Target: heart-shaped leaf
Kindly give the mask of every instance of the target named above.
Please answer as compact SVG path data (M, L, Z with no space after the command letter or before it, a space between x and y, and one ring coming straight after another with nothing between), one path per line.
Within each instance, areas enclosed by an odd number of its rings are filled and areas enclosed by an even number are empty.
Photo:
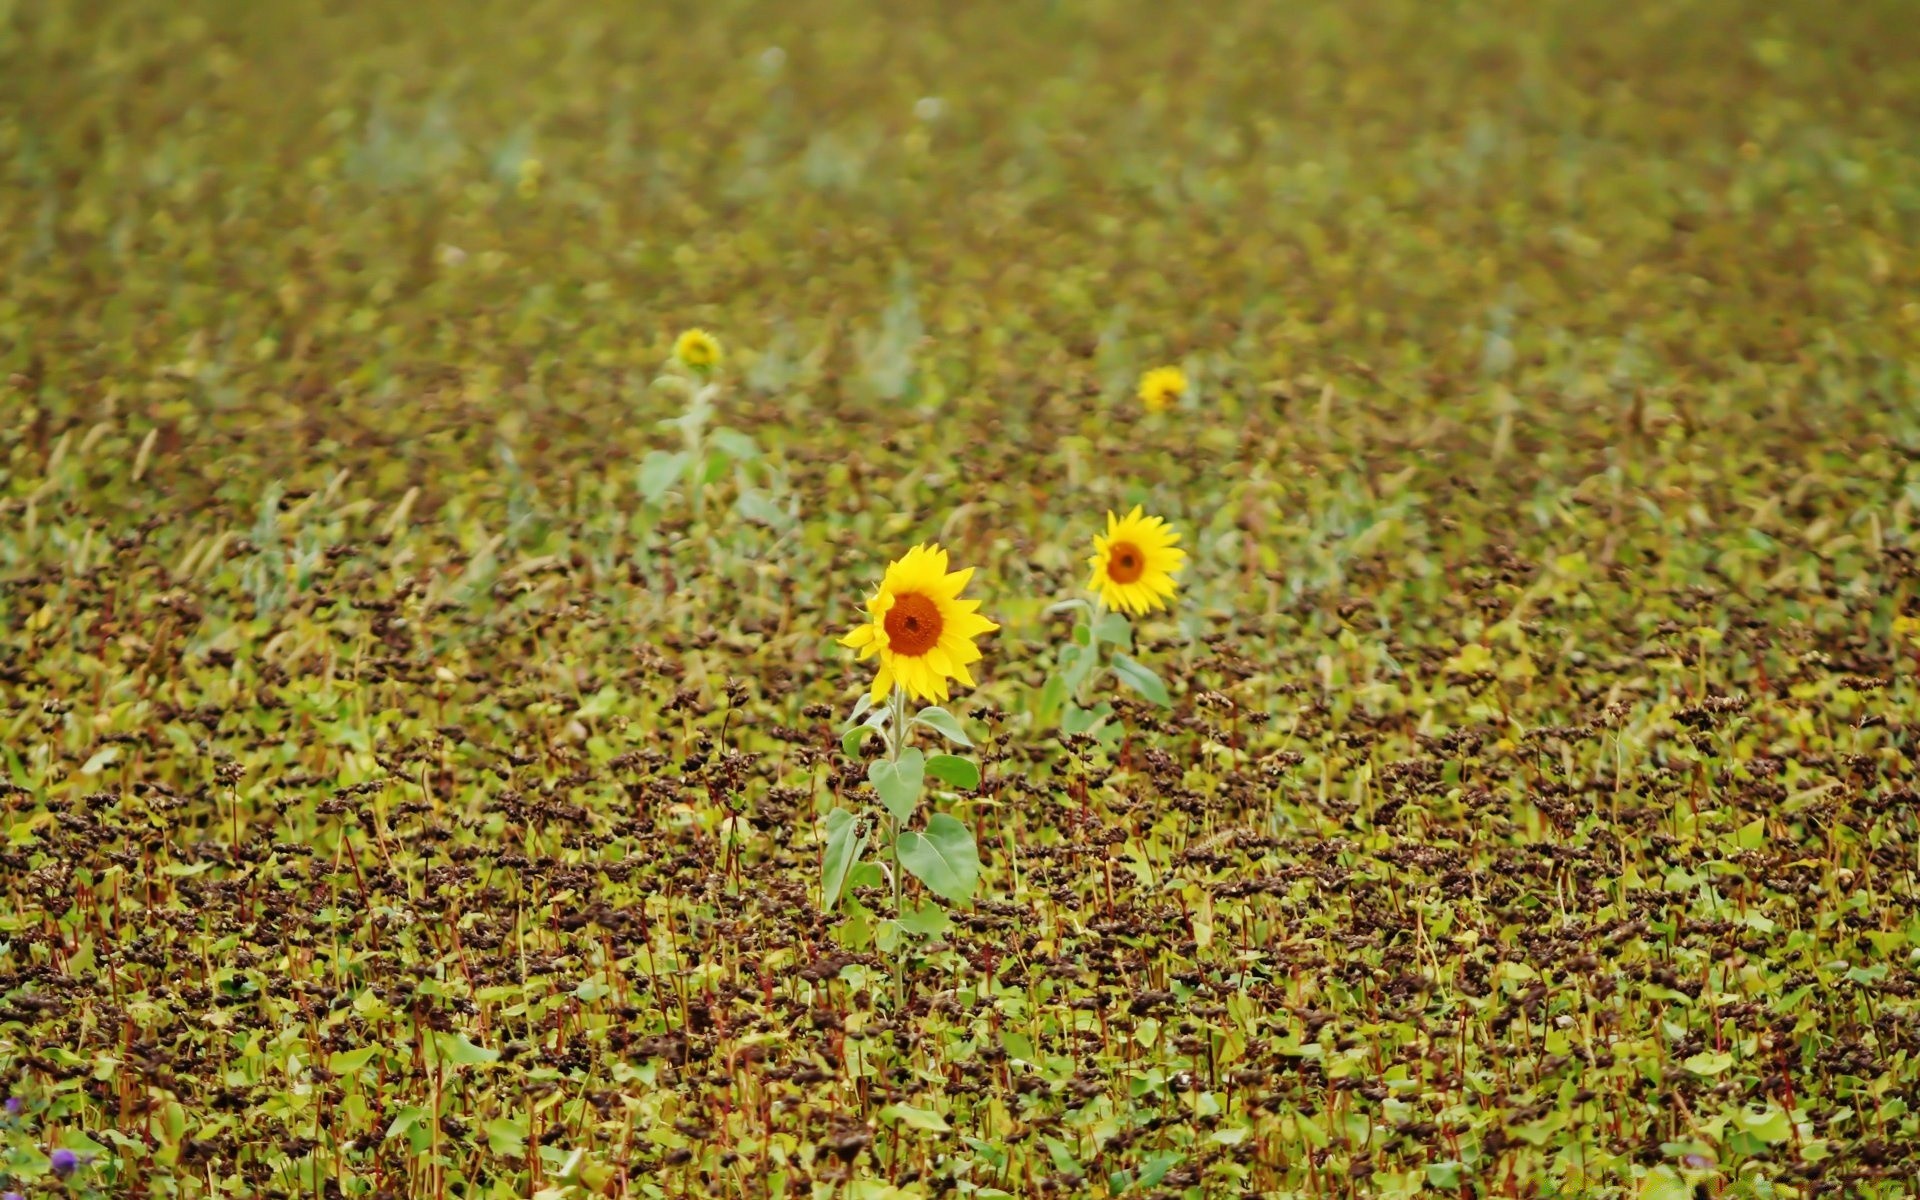
M910 819L916 808L924 786L925 762L921 750L910 747L901 752L897 761L877 760L869 765L868 776L884 807L899 821L904 822Z
M1100 642L1123 648L1129 648L1131 644L1131 624L1123 613L1116 612L1107 612L1102 615L1093 627L1093 636Z
M688 452L671 452L656 450L646 455L640 465L638 475L638 488L643 499L649 502L657 500L683 475L689 460Z
M929 819L925 832L904 831L900 834L898 853L901 863L933 892L951 901L966 901L977 887L980 865L973 837L961 822L944 813L937 813Z

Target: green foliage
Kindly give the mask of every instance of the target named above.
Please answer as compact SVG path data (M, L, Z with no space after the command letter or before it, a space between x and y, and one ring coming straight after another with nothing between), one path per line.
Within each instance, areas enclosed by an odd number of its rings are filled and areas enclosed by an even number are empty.
M904 830L900 833L899 860L908 870L936 894L948 900L959 902L971 899L978 882L980 867L973 836L965 826L947 813L935 813L928 819L924 831Z
M1915 729L1920 726L1920 326L1912 19L1891 3L1433 5L1401 0L1252 5L631 5L0 2L0 1076L20 1112L0 1114L0 1189L35 1196L779 1197L1904 1196L1918 1192ZM934 537L978 571L967 590L1002 627L951 702L905 715L856 699L873 676L836 645L889 556ZM1139 503L1173 521L1191 555L1172 608L1130 620L1078 604L1100 515ZM1143 412L1135 381L1168 364L1192 384L1166 413ZM699 326L725 342L718 362L676 362L676 334Z

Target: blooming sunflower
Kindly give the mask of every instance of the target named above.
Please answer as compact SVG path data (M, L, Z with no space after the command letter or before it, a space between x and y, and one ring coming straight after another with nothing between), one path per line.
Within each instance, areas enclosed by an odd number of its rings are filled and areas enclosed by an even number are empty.
M1087 560L1093 571L1087 585L1107 607L1135 614L1161 609L1177 589L1173 576L1182 571L1187 553L1176 545L1180 537L1162 518L1145 516L1137 504L1124 519L1107 513L1107 532L1094 538L1095 553Z
M723 357L722 347L717 338L702 329L694 328L682 332L674 342L673 355L684 366L695 371L706 371L717 365Z
M1187 392L1188 381L1183 371L1177 366L1163 366L1146 371L1141 377L1138 386L1138 396L1145 408L1152 413L1162 412Z
M973 639L1000 627L977 612L979 601L959 598L974 571L970 568L949 573L947 552L934 543L915 546L888 567L877 592L865 604L870 619L851 630L839 643L857 651L861 661L878 655L881 662L870 693L874 702L882 701L897 682L917 699L942 703L948 698L950 678L970 688L975 683L966 667L982 657Z

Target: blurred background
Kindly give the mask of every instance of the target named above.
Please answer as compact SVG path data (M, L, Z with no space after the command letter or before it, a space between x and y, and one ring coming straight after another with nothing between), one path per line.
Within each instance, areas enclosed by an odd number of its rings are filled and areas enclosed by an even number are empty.
M25 440L135 409L162 429L160 450L199 447L184 476L210 483L257 468L265 437L315 449L315 478L350 444L395 450L367 485L383 492L486 457L468 439L539 424L525 458L625 450L608 421L650 403L636 386L687 324L724 332L764 423L982 396L1041 439L1073 425L1091 397L1124 397L1143 364L1184 360L1230 419L1341 378L1385 427L1466 391L1490 395L1489 419L1541 399L1578 409L1647 385L1698 385L1693 403L1762 414L1810 377L1911 351L1920 82L1906 5L1793 2L1225 3L1185 12L1128 0L883 7L837 0L698 3L22 3L0 4L0 348Z

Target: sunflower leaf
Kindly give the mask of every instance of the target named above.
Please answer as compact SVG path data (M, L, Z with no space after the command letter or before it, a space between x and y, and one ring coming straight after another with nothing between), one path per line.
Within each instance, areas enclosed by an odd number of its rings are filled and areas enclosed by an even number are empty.
M870 731L870 727L863 724L848 730L842 735L841 743L844 753L849 757L858 757L859 748L866 735Z
M659 500L685 471L689 458L687 451L671 452L656 450L646 455L641 462L638 473L638 488L643 500L650 502Z
M751 436L734 429L722 426L713 429L707 433L708 439L716 448L736 461L743 462L751 461L759 457L760 452L757 444Z
M858 821L847 810L835 808L826 817L828 835L822 862L822 908L829 912L836 906L844 888L848 876L866 840L857 836Z
M951 815L936 813L929 820L924 834L910 830L900 833L898 852L901 864L936 894L951 901L969 900L977 887L980 865L973 837L965 826Z
M1119 612L1107 612L1102 615L1093 627L1093 636L1098 641L1124 649L1131 648L1131 626L1126 616Z
M873 703L871 691L861 693L855 703L848 719L848 725L852 726L859 722L861 717L868 712Z
M980 768L971 759L951 754L936 754L926 758L926 772L954 787L966 790L978 789L981 781Z
M901 752L897 761L876 760L868 767L868 779L878 794L882 804L898 821L905 822L911 818L917 806L924 787L925 761L922 752L916 748L909 747Z
M1037 725L1049 725L1055 720L1055 716L1066 704L1069 694L1066 682L1062 676L1056 673L1050 676L1045 684L1039 691L1035 700L1034 716Z
M1153 671L1126 655L1116 653L1113 657L1111 668L1115 676L1132 689L1162 707L1171 707L1171 699L1166 685Z
M1092 671L1097 661L1097 655L1089 649L1076 645L1070 645L1062 648L1059 658L1059 670L1068 695L1077 695Z
M921 709L913 718L914 723L923 725L935 731L952 743L969 748L973 745L956 717L943 707L932 706Z

